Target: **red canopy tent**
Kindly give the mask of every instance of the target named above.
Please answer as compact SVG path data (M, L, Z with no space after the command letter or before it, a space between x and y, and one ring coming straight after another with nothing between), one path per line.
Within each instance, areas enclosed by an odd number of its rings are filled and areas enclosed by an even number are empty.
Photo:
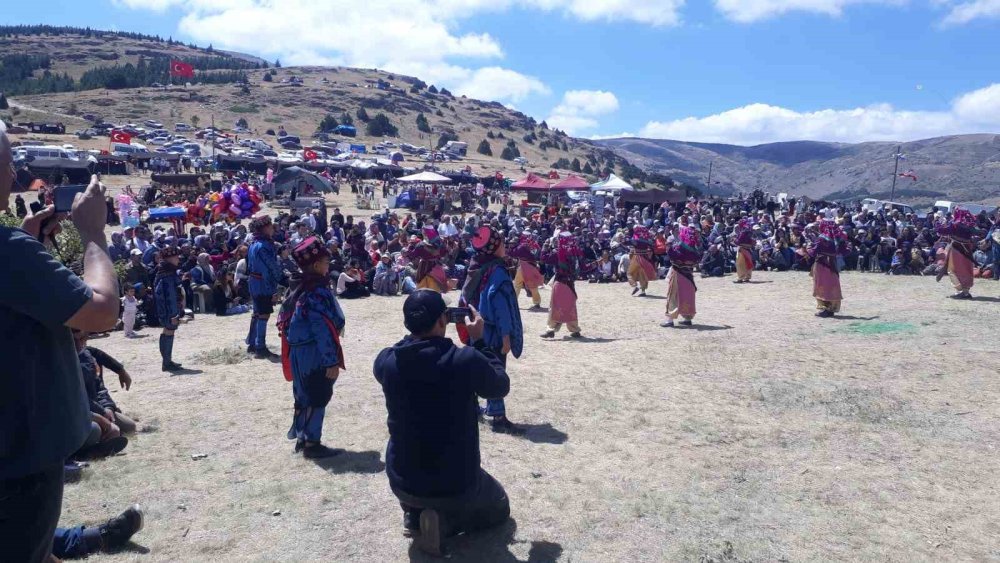
M590 185L587 181L577 176L571 175L550 187L554 190L588 191L590 189Z
M546 191L550 189L550 184L546 181L533 173L529 173L526 177L514 183L511 187L516 190L531 191Z

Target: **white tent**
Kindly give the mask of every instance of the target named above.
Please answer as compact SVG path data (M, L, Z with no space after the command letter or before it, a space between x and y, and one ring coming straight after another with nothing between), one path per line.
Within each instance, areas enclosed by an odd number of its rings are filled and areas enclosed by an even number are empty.
M401 177L397 181L404 182L427 183L448 183L452 182L451 178L432 172L426 171L415 174Z
M599 190L611 192L617 192L626 188L630 188L634 187L614 174L610 174L607 180L591 185L592 190Z

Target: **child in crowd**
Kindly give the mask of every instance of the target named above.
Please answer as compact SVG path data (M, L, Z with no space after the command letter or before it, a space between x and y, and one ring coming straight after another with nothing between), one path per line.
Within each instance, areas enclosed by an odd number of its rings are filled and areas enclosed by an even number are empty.
M118 375L120 386L127 391L131 388L132 378L123 365L106 353L98 349L88 346L88 333L74 330L74 337L77 348L82 377L92 412L103 417L109 422L117 426L122 434L130 434L135 432L137 427L136 422L130 417L124 414L111 397L103 379L103 369L107 368Z
M172 354L175 334L184 311L182 305L181 281L177 272L180 262L180 253L176 247L168 246L161 250L160 255L161 260L157 270L154 285L154 293L156 304L157 315L160 325L163 329L159 343L162 362L161 367L162 371L176 372L182 369L181 365L172 361Z
M337 300L330 288L327 276L329 269L329 252L317 237L309 237L293 249L293 255L302 272L301 279L284 301L279 312L278 326L282 337L282 358L285 377L293 382L294 412L292 425L288 432L288 438L296 440L295 453L302 452L304 457L312 459L334 456L341 452L321 444L322 427L326 407L332 396L333 386L345 364L340 338L347 322Z
M125 295L122 299L122 317L124 333L126 338L134 338L138 336L134 332L136 317L140 303L136 296L137 291L142 287L140 283L133 286L127 286L125 289Z

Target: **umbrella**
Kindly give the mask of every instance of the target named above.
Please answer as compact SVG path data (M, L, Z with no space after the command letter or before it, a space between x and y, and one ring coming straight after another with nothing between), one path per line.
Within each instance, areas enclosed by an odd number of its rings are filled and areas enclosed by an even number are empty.
M442 175L432 172L427 171L401 177L397 180L401 182L430 183L448 183L452 182L452 179Z

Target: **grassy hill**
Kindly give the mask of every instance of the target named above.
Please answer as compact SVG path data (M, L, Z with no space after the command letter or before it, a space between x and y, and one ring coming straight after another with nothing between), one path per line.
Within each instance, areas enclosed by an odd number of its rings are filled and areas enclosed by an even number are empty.
M854 144L811 142L775 143L749 147L676 141L624 138L599 141L600 145L611 148L640 167L672 176L689 184L709 189L712 193L727 194L759 188L773 192L786 192L818 198L847 199L873 196L888 198L891 188L895 152L900 143L874 142ZM995 204L1000 197L1000 135L981 134L949 136L900 144L907 160L900 160L900 172L912 171L919 179L897 178L895 196L897 200L923 205L938 199L947 199L964 202L989 202ZM712 167L712 186L707 186L710 163Z
M520 165L500 158L506 146L530 162L524 169L543 173L554 167L565 173L577 167L591 180L610 171L628 178L653 180L608 149L567 135L499 103L458 97L416 79L377 70L325 67L297 67L279 68L253 57L185 45L166 39L149 36L57 28L17 28L0 26L0 57L42 55L49 58L48 68L35 69L25 81L44 80L46 76L68 76L73 82L62 84L60 92L8 95L12 108L9 120L23 121L25 116L63 120L71 127L84 126L82 116L89 113L115 123L155 119L166 124L184 122L230 128L242 117L258 137L266 130L283 126L290 133L309 140L325 116L351 115L358 129L358 142L371 144L383 138L369 136L357 115L362 107L371 119L382 112L399 131L394 141L434 148L445 134L469 144L469 158L460 165L470 164L476 173L499 171L515 176L524 174ZM151 83L169 81L163 64L171 59L200 62L192 86L152 87ZM204 84L205 78L239 72L229 83ZM118 80L109 87L92 88L95 79ZM476 153L481 141L488 142L492 157ZM119 76L145 87L121 88ZM419 130L417 119L422 113L430 131ZM16 82L22 90L36 89L37 83ZM295 77L301 84L287 83Z

